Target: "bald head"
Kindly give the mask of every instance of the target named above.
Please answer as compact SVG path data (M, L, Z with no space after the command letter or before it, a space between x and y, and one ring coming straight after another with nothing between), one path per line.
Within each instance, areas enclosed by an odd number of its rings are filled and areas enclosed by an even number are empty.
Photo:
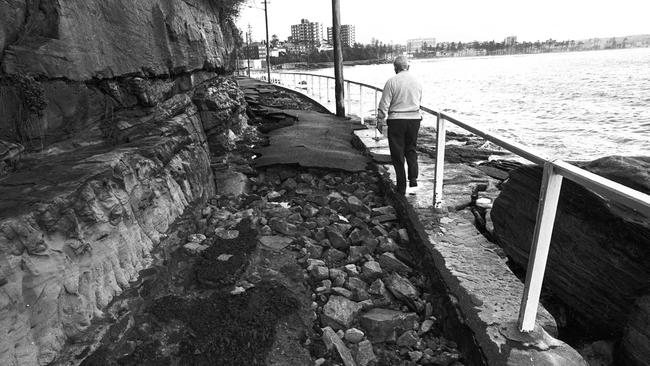
M409 65L408 60L406 56L400 56L396 57L393 63L394 65L395 71L398 72L409 69Z

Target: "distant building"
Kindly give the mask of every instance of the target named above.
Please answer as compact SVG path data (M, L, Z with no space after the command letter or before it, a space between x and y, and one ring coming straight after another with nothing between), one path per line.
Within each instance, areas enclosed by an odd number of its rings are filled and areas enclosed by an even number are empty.
M517 36L509 36L505 38L504 43L506 47L512 47L516 45L517 41Z
M348 47L352 47L356 42L355 25L341 25L340 29L341 37L341 42L343 46ZM333 45L334 41L333 38L333 27L327 27L327 44Z
M304 43L308 44L313 47L318 47L321 43L323 36L323 25L319 22L311 22L306 19L301 19L301 24L291 25L291 38L292 42L297 43Z
M416 53L431 52L435 52L436 42L436 38L420 38L416 39L409 39L407 42L407 52L410 54Z
M305 43L293 42L285 42L284 46L286 50L290 53L299 54L307 53L313 49L314 48Z
M246 46L243 47L244 54L244 58L257 59L264 58L266 54L265 46L258 42L253 42L255 43L250 43L250 45ZM263 56L260 55L261 51L263 54Z

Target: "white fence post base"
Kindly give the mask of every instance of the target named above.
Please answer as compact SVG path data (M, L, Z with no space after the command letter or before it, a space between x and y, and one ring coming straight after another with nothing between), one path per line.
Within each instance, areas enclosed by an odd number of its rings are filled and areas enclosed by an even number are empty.
M433 204L434 208L441 208L443 201L442 197L443 195L444 167L445 146L446 138L446 131L444 119L441 114L438 114L437 119L436 144L436 160L434 180L434 187Z
M525 332L529 332L534 329L536 316L551 239L560 193L563 178L562 175L556 174L552 162L546 162L544 166L537 218L531 249L529 255L527 272L525 286L520 311L518 323L520 331Z

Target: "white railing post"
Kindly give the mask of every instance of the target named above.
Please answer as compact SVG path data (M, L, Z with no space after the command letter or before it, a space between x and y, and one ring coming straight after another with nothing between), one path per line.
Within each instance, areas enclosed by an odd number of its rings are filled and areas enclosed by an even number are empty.
M331 79L327 78L326 81L326 91L327 101L329 104L330 100L330 98L329 94L330 96L329 81Z
M318 94L319 102L322 102L322 92L321 79L322 79L319 75L318 80Z
M377 116L378 104L378 92L379 91L375 90L374 97L374 113L375 117Z
M360 123L363 124L364 124L363 104L363 86L361 85L359 85L360 94L359 99L359 109Z
M442 206L444 171L445 146L446 140L445 121L441 113L438 113L437 118L436 147L436 160L434 180L434 189L433 202L434 208L441 208Z
M351 112L351 91L350 93L351 88L351 84L348 80L347 85L346 91L347 105L347 114L350 114Z
M536 223L532 244L529 255L526 279L518 321L519 330L523 332L531 332L534 328L537 311L543 280L559 198L562 184L563 176L556 173L552 162L546 162L544 166Z

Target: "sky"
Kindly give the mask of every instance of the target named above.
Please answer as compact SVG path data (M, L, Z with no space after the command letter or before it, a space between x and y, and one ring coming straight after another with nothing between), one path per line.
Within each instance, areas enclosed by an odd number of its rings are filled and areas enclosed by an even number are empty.
M508 36L517 36L518 41L571 40L642 34L650 34L650 0L422 0L340 0L341 24L355 25L357 43L369 43L373 37L384 43L396 43L405 44L408 38L436 38L437 42L502 40ZM299 23L302 18L323 23L325 38L326 28L332 24L332 0L268 0L269 36L276 34L284 41L290 34L290 25ZM242 6L237 24L244 33L250 23L253 41L263 40L265 35L264 16L264 0L247 0L246 5Z

